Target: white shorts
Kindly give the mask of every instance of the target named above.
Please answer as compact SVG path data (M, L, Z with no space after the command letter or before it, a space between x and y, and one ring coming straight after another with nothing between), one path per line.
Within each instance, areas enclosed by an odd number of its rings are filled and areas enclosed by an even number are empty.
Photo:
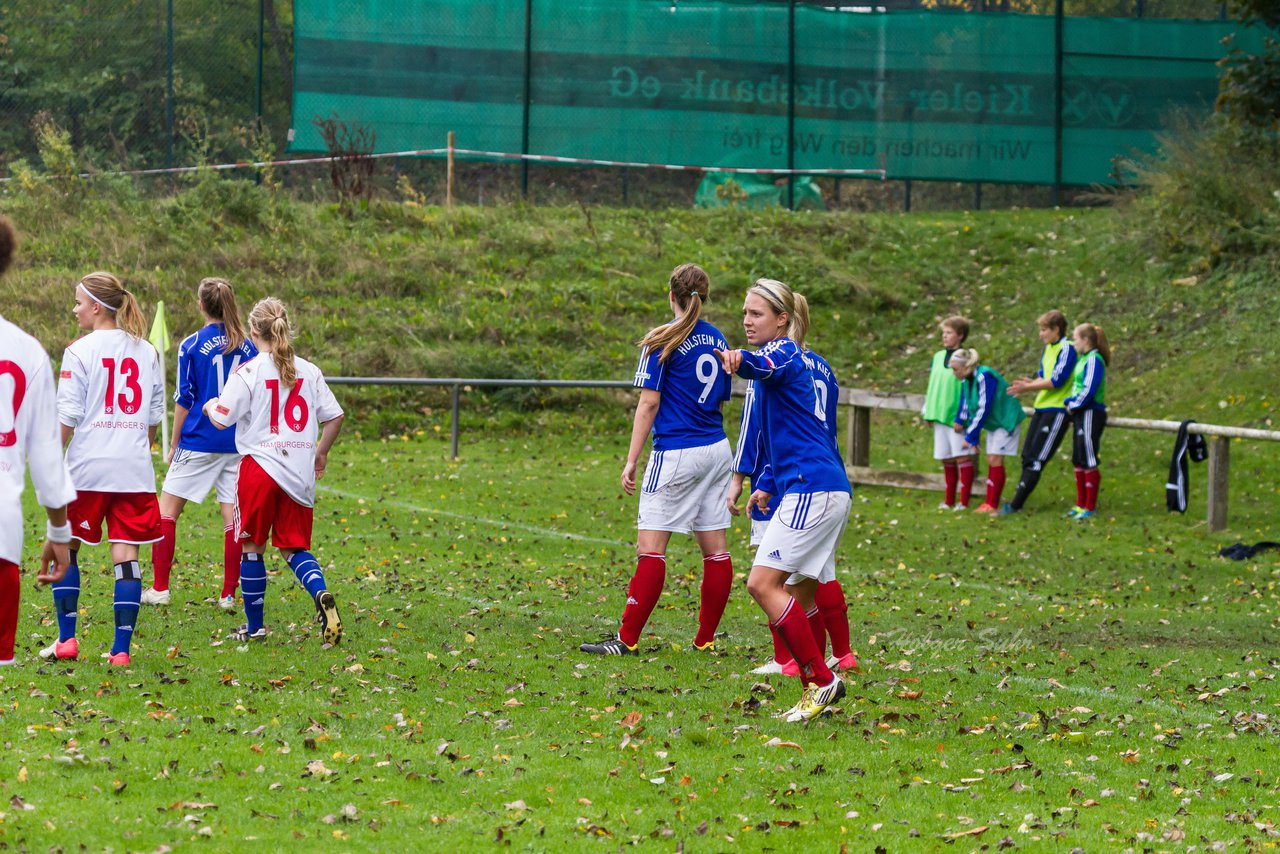
M730 526L731 516L724 500L732 477L730 445L727 438L714 444L684 449L652 452L642 478L637 523L637 529L687 533L694 531L725 530Z
M807 578L824 583L835 579L835 554L848 520L851 501L850 493L833 491L802 494L793 493L783 496L770 521L755 556L753 565L765 566L790 573L787 584L796 584Z
M234 504L236 495L236 479L241 455L234 453L215 453L192 451L179 448L175 453L164 480L162 491L186 500L202 503L211 490L216 489L218 503Z
M934 429L934 459L943 460L963 456L976 454L976 450L967 448L964 443L964 434L954 432L953 425L947 425L932 421Z
M750 545L753 547L758 547L762 541L765 533L771 520L757 520L752 517L750 532Z
M1012 432L999 428L987 431L985 449L988 456L1017 456L1019 452L1020 425L1017 425Z

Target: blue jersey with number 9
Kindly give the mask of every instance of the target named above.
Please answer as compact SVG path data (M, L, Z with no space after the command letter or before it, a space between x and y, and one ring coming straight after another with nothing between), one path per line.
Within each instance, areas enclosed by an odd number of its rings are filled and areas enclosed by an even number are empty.
M651 352L646 348L642 349L633 385L658 391L662 397L652 430L654 450L663 451L708 445L725 439L721 406L731 395L731 379L724 371L714 349L728 350L727 343L719 330L705 321L699 320L690 334L671 355L665 364L659 361L660 351Z
M248 339L237 349L225 354L227 341L222 323L211 323L182 341L178 349L177 387L174 397L174 402L190 411L184 423L181 436L177 438L177 447L185 450L209 453L236 453L235 429L220 430L212 425L202 411L205 404L209 399L220 395L227 380L237 368L257 355L256 347Z

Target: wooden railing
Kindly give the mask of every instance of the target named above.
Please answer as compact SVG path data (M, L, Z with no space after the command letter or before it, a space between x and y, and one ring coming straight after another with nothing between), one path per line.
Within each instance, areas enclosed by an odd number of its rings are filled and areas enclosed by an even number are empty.
M850 408L846 437L846 464L851 479L858 483L923 489L942 490L944 485L942 475L870 468L871 417L872 410L882 410L920 413L925 396L914 394L888 394L857 389L841 389L840 404ZM1226 529L1228 518L1228 491L1231 438L1280 442L1280 432L1209 424L1192 423L1187 431L1208 438L1208 500L1207 521L1211 532ZM1117 417L1108 413L1107 427L1177 433L1181 422Z

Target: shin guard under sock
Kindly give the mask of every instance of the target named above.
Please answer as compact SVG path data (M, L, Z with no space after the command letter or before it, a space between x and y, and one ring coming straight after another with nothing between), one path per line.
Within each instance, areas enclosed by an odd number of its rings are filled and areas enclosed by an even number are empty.
M176 548L176 518L161 515L161 527L162 539L154 544L152 548L153 572L153 588L158 591L169 590L170 576Z
M970 457L957 463L959 482L959 489L958 504L967 507L971 497L972 489L976 473L975 463Z
M799 666L802 680L807 684L814 682L821 685L830 684L832 677L832 673L825 663L825 659L817 647L808 621L799 604L792 598L775 624L794 659Z
M234 526L224 527L224 578L220 598L224 598L234 595L239 584L240 574L241 548L235 536Z
M956 502L957 488L959 480L959 473L956 461L952 460L947 460L943 462L943 468L945 487L945 496L944 500L947 505L954 505Z
M1076 491L1077 496L1076 501L1076 507L1084 508L1087 499L1086 496L1085 471L1082 467L1076 466L1075 469Z
M1089 469L1084 471L1085 497L1085 504L1081 505L1087 510L1092 511L1096 511L1101 476L1098 468Z
M11 662L14 657L14 648L18 618L20 592L19 569L17 565L0 559L0 662Z
M114 606L115 634L110 654L129 653L132 637L134 633L139 612L142 587L140 567L136 559L115 564Z
M53 584L52 589L55 615L57 620L59 640L65 641L76 636L78 613L78 601L81 581L78 563L78 550L71 550L70 555L70 565L62 580Z
M986 503L994 508L999 508L1001 495L1006 481L1006 469L1002 466L989 466L986 487Z
M288 563L295 576L305 589L313 601L326 587L324 576L319 564L315 557L309 551L299 551L288 557Z
M840 658L852 653L847 607L842 587L838 581L833 580L819 585L815 594L815 603L821 612L833 655Z
M625 644L632 647L636 645L649 617L657 603L665 582L665 555L650 553L638 555L636 570L628 587L628 596L618 636Z
M264 608L267 579L263 555L256 553L244 553L241 557L241 589L247 628L251 633L263 627L264 621Z
M704 647L714 640L716 630L724 612L731 591L733 574L731 557L727 552L703 557L703 576L700 589L699 627L694 642L695 646Z

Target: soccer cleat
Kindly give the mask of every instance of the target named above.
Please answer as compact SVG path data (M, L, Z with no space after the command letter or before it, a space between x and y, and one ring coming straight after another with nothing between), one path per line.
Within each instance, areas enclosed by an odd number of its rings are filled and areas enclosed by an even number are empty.
M700 651L714 651L715 647L714 644L714 640L699 645L696 641L691 645L693 650Z
M242 624L239 628L229 633L226 637L230 640L239 642L258 641L264 640L268 636L268 631L264 625L251 633L248 629L247 624Z
M236 600L234 595L229 595L221 598L218 601L218 605L221 610L228 611L234 611L236 608Z
M129 666L131 663L130 653L126 652L121 652L108 655L108 666Z
M618 636L613 636L594 643L584 643L580 645L580 650L588 653L602 655L638 655L636 647L626 645Z
M937 509L944 511L949 511L953 510L953 505L943 501L938 505Z
M1080 513L1084 512L1084 508L1077 506L1075 506L1064 515L1070 519L1077 519Z
M1013 507L1010 503L1006 502L1001 507L997 515L1002 516L1008 516L1020 512L1020 508Z
M851 652L843 656L837 657L833 655L828 658L826 662L829 669L845 671L857 670L859 665L855 655Z
M342 624L336 606L336 601L332 593L327 590L322 590L317 595L315 601L317 613L316 621L322 626L322 642L330 647L339 644L342 636Z
M968 510L968 506L965 504L958 503L951 508L953 512L960 512Z
M1091 510L1083 509L1073 517L1077 521L1084 521L1090 519L1095 516L1095 511Z
M833 681L825 686L809 685L802 695L801 700L786 718L787 722L793 723L811 720L821 715L832 705L840 700L845 694L845 687L843 681L837 676L833 674Z
M141 604L148 605L169 605L171 597L170 591L168 589L160 591L152 587L143 591L140 598Z
M73 636L65 641L57 640L49 646L39 651L39 656L46 660L56 659L63 660L74 660L78 658L78 640Z
M998 512L998 509L992 505L984 502L974 511L975 513L990 514L994 514Z
M791 707L785 710L780 711L773 714L774 718L786 721L801 708L804 698L808 692L807 687L802 695L801 700Z
M753 669L751 673L759 675L773 675L782 674L783 670L783 665L774 659L768 660L768 662Z

